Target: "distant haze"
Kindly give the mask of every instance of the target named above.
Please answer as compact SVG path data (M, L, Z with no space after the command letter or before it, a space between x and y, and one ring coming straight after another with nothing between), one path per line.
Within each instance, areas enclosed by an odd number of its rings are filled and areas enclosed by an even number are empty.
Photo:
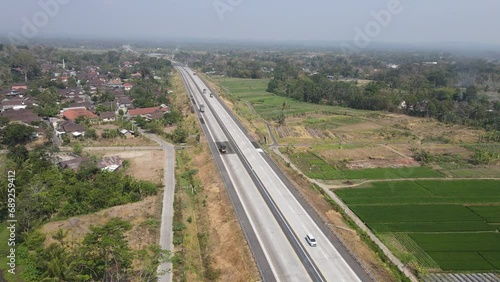
M4 36L9 32L26 38L47 36L88 37L122 39L147 39L162 40L172 38L260 40L269 41L342 41L353 42L360 30L365 32L368 24L372 23L370 42L428 43L449 42L459 42L487 44L500 44L498 33L500 29L500 1L496 0L473 1L469 0L316 0L309 1L287 0L95 0L24 0L8 1L4 0L0 12L0 31ZM383 20L379 19L378 28L372 25L377 21L374 13L381 15ZM393 5L395 13L388 12L388 5ZM51 4L44 9L40 3ZM32 24L31 30L26 25ZM385 16L389 13L390 19Z

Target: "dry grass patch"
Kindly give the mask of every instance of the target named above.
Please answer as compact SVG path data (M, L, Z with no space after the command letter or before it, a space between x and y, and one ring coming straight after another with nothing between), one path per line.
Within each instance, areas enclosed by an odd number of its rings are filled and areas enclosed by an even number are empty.
M89 233L89 229L91 225L98 226L106 224L110 218L116 217L124 220L132 224L132 229L125 234L130 247L134 250L140 250L150 245L159 243L159 228L144 228L146 220L151 219L160 220L162 200L162 193L157 194L159 195L148 197L139 202L109 208L93 214L74 217L66 220L51 222L45 225L41 228L41 232L47 234L47 238L44 244L47 246L55 242L51 237L56 232L60 229L64 230L68 232L66 237L69 242L81 242L85 235Z
M396 153L385 147L379 146L367 146L367 147L348 149L341 149L321 150L319 153L320 156L329 162L332 162L340 160L345 160L354 161L376 159L388 160L397 159L402 157Z
M469 150L458 145L452 144L425 143L420 145L396 144L388 145L392 148L406 155L410 156L413 154L409 148L416 147L428 151L431 155L444 154L451 154L458 155L462 157L466 158L470 157L471 153Z
M129 166L126 171L126 174L131 176L137 179L150 181L154 183L163 183L165 164L166 166L166 154L163 150L141 151L135 151L132 150L128 151L92 151L91 154L100 158L105 157L118 156L123 159L129 161Z
M383 125L374 122L368 121L357 123L353 124L345 125L339 127L334 130L336 132L343 132L362 131L370 131L380 129L384 127Z
M198 176L204 188L199 197L205 204L205 208L201 207L198 217L203 217L197 221L201 223L205 222L208 228L209 236L208 250L214 266L220 271L219 281L255 281L259 279L259 274L233 208L214 162L207 147L204 142L202 152L191 152L193 167L198 168Z

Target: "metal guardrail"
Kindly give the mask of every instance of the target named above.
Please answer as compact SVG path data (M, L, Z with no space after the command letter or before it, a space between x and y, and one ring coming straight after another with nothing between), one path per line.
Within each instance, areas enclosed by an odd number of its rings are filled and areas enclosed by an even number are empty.
M202 97L224 132L233 146L237 150L237 154L240 159L249 173L271 211L282 228L286 236L289 240L292 246L299 255L299 257L304 264L307 265L306 269L315 281L326 281L326 280L318 269L310 257L299 242L298 237L288 223L272 198L267 191L264 185L246 158L227 128L222 121L206 97L202 95ZM199 86L195 83L198 90L201 93Z

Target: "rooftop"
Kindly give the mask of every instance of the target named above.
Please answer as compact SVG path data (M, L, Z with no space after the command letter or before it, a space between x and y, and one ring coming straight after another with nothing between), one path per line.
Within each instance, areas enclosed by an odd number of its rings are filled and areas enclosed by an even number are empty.
M90 119L96 119L99 117L98 116L91 112L85 109L71 109L63 112L63 115L65 119L73 121L77 119L78 117L82 116L87 117Z
M168 108L162 108L158 106L156 107L144 108L140 108L129 110L128 113L131 116L146 115L150 114L150 115L158 111L165 112L169 111L168 110Z

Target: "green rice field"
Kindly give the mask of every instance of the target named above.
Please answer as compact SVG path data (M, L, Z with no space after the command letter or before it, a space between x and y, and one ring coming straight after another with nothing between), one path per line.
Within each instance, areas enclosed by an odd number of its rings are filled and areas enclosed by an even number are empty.
M292 115L319 112L326 112L334 114L351 115L360 115L364 111L354 110L346 108L314 104L302 102L289 98L275 95L266 91L269 81L268 79L252 79L230 78L217 78L216 81L226 89L232 96L244 101L250 102L257 113L262 117L269 120L276 118L282 111L286 115ZM283 103L286 106L283 108Z
M421 267L434 268L438 267L446 271L500 271L500 181L496 180L419 180L413 181L376 182L367 188L347 188L334 191L365 223L376 234L397 254L406 253L410 254ZM401 246L405 249L402 253Z

